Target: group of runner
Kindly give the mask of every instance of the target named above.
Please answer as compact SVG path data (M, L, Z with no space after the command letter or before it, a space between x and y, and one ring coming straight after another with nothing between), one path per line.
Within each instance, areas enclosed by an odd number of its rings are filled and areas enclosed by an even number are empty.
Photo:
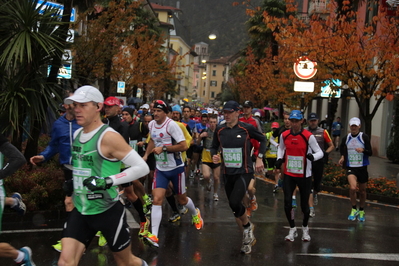
M272 131L265 134L259 120L252 116L253 105L252 101L245 101L242 107L235 101L228 101L222 108L223 121L215 114L202 113L196 122L192 117L192 109L188 106L170 106L162 100L152 102L151 113L142 117L148 125L136 124L134 131L145 125L145 133L136 138L122 136L110 125L103 124L100 113L105 104L112 105L111 101L105 100L99 90L91 86L83 86L65 100L65 104L74 110L76 123L81 127L74 132L70 149L73 181L68 183L74 193L66 195L71 197L74 208L70 210L63 230L61 254L58 265L77 265L83 253L94 236L100 232L106 240L118 265L147 265L145 261L136 257L131 253L129 232L124 208L120 200L120 190L132 194L127 196L133 203L140 214L145 203L141 192L126 191L135 181L146 176L154 169L151 185L152 202L149 220L143 215L140 231L150 245L160 247L159 228L161 223L163 199L167 198L176 216L188 212L195 228L200 231L204 226L204 220L199 209L186 193L186 177L199 173L200 165L207 190L213 191L213 200L219 200L219 188L222 178L229 205L243 235L241 253L250 254L256 241L254 234L254 224L250 221L251 213L258 208L255 193L255 173L263 174L266 163L267 175L275 175L276 186L272 192L277 192L280 184L284 193L284 210L291 229L285 239L292 242L297 235L294 218L292 197L298 186L301 199L303 241L310 241L308 221L313 212L308 203L316 203L323 172L323 158L335 148L326 130L317 127L318 117L314 112L308 116L309 126L306 131L303 127L303 114L297 110L284 114L284 124L280 128L277 122L271 124ZM369 137L360 132L360 120L352 117L350 124L351 132L343 138L340 146L341 158L339 163L347 167L352 209L348 219L364 221L365 184L368 178L367 169L371 149ZM122 110L123 117L129 125L129 116L134 117L132 110L127 108ZM356 204L356 185L358 181L360 190L360 205L358 210ZM155 162L153 168L148 165L152 155ZM182 211L178 212L174 198Z

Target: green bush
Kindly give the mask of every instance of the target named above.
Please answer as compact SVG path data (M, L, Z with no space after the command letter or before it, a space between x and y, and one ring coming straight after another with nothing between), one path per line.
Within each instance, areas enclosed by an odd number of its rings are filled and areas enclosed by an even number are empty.
M49 210L58 210L64 206L64 199L65 195L62 187L64 179L63 171L62 171L55 161L51 161L42 166L34 168L30 170L27 164L11 176L5 179L5 188L9 196L14 192L19 192L22 196L23 200L26 205L28 211Z

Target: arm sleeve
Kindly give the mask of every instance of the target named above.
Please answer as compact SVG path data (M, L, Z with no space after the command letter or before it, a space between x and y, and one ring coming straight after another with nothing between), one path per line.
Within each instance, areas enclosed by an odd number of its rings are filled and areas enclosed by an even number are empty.
M0 171L0 179L3 179L8 176L13 174L15 172L22 166L26 163L26 160L21 152L14 146L7 141L7 142L4 143L0 145L0 152L5 155L4 156L8 158L8 161Z
M285 152L285 144L281 134L279 138L279 144L277 154L277 159L283 159Z
M313 151L312 155L313 155L315 161L316 161L323 158L324 156L323 150L320 147L317 142L316 137L315 139L314 135L311 135L309 138L309 145L312 151Z
M119 185L131 182L140 178L148 174L149 172L149 168L147 164L141 157L138 153L133 150L132 150L121 160L126 166L130 166L120 173L115 175L109 176L113 181L113 186Z

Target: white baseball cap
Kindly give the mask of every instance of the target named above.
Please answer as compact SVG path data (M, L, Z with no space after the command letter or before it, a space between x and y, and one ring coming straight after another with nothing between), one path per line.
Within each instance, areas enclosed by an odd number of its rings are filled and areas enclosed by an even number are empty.
M351 118L349 122L349 126L356 125L356 126L360 126L361 122L359 118L355 117Z
M149 109L149 105L147 104L145 104L141 106L140 109L147 109L148 110Z
M71 104L74 102L82 103L91 102L102 103L104 102L104 98L101 92L96 88L92 86L87 85L79 88L75 91L73 95L65 99L64 102L66 104Z

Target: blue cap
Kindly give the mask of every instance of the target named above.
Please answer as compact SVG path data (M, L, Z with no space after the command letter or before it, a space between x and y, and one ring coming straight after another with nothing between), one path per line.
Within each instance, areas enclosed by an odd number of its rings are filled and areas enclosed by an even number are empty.
M182 109L181 109L180 105L175 105L173 106L172 107L172 111L176 111L180 113L182 113Z
M203 114L207 114L208 113L207 110L205 110L205 109L200 112Z
M297 110L292 110L294 111L291 111L289 118L290 119L295 119L299 120L303 119L303 116L301 111Z
M223 106L223 110L234 111L239 111L240 109L239 104L237 102L233 101L229 101Z

